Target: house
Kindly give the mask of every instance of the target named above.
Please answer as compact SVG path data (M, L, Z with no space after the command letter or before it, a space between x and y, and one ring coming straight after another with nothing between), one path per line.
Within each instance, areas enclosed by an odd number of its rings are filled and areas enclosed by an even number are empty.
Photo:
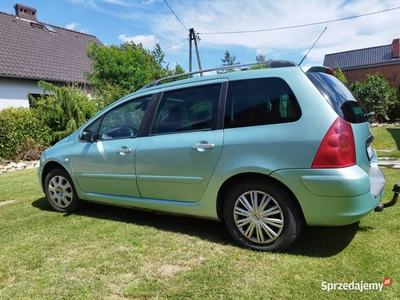
M398 89L400 85L400 39L398 38L393 40L391 44L342 52L329 54L325 55L324 62L324 66L331 67L332 69L336 69L338 64L347 79L349 82L359 81L364 81L367 74L373 74L380 73L384 78L388 80L389 84Z
M0 12L0 110L10 106L20 106L29 107L28 93L36 97L44 92L37 85L38 81L43 80L56 84L77 83L83 87L88 86L84 73L91 70L91 61L87 56L86 51L90 40L102 46L102 43L94 36L44 23L37 20L37 13L36 9L16 3L15 7L15 15Z

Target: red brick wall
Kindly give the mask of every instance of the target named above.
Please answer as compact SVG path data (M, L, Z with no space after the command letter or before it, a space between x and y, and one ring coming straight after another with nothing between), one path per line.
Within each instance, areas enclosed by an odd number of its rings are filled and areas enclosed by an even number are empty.
M384 66L372 67L362 69L350 70L342 70L349 82L359 81L363 81L366 79L366 75L369 74L374 75L372 74L380 73L383 77L389 81L389 84L397 89L400 87L400 63L395 65L388 65Z

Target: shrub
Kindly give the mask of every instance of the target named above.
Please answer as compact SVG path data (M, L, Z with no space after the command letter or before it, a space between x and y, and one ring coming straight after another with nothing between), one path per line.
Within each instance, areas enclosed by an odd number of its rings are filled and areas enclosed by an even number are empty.
M356 82L352 83L350 87L354 94L362 101L366 108L368 112L374 111L375 113L374 121L380 122L387 121L387 116L390 112L398 103L398 98L396 89L390 86L388 81L384 77L378 73L372 75L368 74L367 79L363 82Z
M17 159L27 153L31 153L26 156L36 160L42 149L48 146L50 141L50 129L37 118L33 110L22 107L11 107L0 111L0 157L7 159Z
M76 86L72 85L59 87L41 80L38 84L38 86L50 94L43 95L34 101L34 110L43 123L48 124L52 132L51 136L53 141L56 142L72 133L97 112L98 112L101 107L98 101L89 98Z
M398 101L396 105L388 112L388 116L390 120L390 122L399 122L400 120L400 101ZM398 95L399 98L399 91L397 91Z

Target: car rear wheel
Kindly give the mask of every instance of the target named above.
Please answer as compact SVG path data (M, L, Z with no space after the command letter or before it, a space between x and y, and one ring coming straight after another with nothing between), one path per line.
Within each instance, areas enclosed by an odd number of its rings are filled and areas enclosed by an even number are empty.
M78 199L74 185L69 175L65 170L61 169L53 169L46 176L44 185L46 197L51 207L55 210L61 212L71 212L76 211L80 204L80 200Z
M272 183L259 180L257 181L247 181L235 186L228 192L224 205L224 219L228 230L232 236L241 246L255 250L264 251L282 251L291 245L299 235L302 225L302 218L299 210L287 192Z

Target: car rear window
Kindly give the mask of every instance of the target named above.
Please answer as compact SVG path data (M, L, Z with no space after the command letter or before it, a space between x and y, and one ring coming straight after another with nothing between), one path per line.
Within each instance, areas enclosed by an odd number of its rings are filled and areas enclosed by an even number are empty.
M324 97L326 100L338 115L345 120L351 123L360 123L367 122L368 120L365 109L361 102L355 98L353 94L349 91L347 87L335 77L331 75L323 73L317 72L309 72L307 76Z

